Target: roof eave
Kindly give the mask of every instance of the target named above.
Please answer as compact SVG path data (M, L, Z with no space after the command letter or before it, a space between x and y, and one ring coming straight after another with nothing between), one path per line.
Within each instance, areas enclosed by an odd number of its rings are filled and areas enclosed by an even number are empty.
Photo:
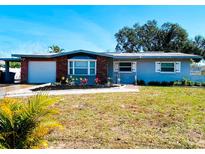
M203 57L201 56L134 56L130 57L126 56L127 57L121 56L113 56L114 59L203 59Z
M17 57L32 58L53 58L69 55L79 53L84 53L94 55L107 57L111 58L114 56L105 53L101 53L89 51L81 50L75 50L73 51L67 52L57 53L59 54L47 55L36 55L32 54L34 55L20 54L12 54L13 57Z

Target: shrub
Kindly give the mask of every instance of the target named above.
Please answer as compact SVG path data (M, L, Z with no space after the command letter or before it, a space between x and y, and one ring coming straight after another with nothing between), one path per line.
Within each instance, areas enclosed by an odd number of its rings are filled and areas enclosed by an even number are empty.
M183 80L181 81L175 81L174 84L176 86L203 86L204 83L205 85L205 83L198 82L194 82L190 80Z
M171 84L169 82L165 81L164 81L159 84L162 86L169 86Z
M50 133L56 128L62 126L52 117L58 112L52 106L57 100L56 98L45 96L47 95L37 95L30 98L25 102L23 100L15 99L11 99L5 98L0 101L0 147L3 148L15 149L30 148L45 148L49 145L45 139L45 136Z
M195 82L190 81L190 86L194 86L195 84Z
M72 77L74 76L69 76L66 81L67 84L70 85L75 85L76 84L75 81L77 81L77 78Z
M151 81L147 83L149 84L147 85L154 86L160 86L160 82L156 81Z
M195 82L194 85L196 86L200 86L203 85L199 82Z
M174 81L170 81L169 84L171 86L175 85L174 84Z
M60 82L60 84L66 84L66 82L67 78L63 76L62 75Z
M188 80L184 79L183 79L181 83L182 83L183 86L187 86L188 84Z
M169 86L176 85L179 83L171 81L170 82L168 81L163 81L161 82L155 81L152 81L148 82L148 85L155 86Z
M140 85L145 85L145 81L143 80L137 80L137 84Z
M107 84L108 86L112 86L113 82L112 78L108 77L107 80Z

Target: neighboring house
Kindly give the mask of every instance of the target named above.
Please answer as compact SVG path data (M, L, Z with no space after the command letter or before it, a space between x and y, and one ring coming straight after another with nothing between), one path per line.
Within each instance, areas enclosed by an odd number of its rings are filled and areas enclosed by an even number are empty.
M148 52L138 53L124 53L108 52L106 53L94 52L83 50L76 50L74 51L67 52L48 54L13 54L12 56L21 58L21 83L44 83L60 81L63 76L65 77L69 76L76 77L84 77L88 78L88 84L94 84L95 77L98 77L102 82L106 82L107 78L110 77L114 83L131 84L135 83L138 80L144 80L146 83L150 81L172 81L181 80L184 78L191 79L190 69L191 59L201 59L202 57L195 55L179 53ZM200 76L197 81L205 82L205 76Z
M4 66L5 62L0 60L0 68L2 68Z

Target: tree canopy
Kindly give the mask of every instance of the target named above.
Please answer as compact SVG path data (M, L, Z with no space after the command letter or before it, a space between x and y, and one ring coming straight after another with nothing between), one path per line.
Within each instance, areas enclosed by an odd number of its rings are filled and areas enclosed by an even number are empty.
M61 48L57 45L51 45L53 46L49 46L49 52L52 53L58 53L63 51L64 49Z
M205 57L205 38L202 36L197 36L193 39L189 39L187 31L178 24L176 23L172 23L168 22L163 24L160 26L158 25L156 20L149 20L148 22L143 25L141 25L137 23L135 24L131 27L126 27L126 26L119 30L115 35L116 41L117 39L116 51L121 52L138 52L142 50L145 51L156 52L154 51L174 52L191 53L199 55Z

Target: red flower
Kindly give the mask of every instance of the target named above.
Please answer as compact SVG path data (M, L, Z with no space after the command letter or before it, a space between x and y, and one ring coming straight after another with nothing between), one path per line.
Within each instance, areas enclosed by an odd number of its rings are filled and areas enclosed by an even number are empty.
M82 79L81 82L82 85L86 85L88 81L88 79L86 78L84 79Z
M99 84L101 82L99 78L96 78L95 81L96 84Z

